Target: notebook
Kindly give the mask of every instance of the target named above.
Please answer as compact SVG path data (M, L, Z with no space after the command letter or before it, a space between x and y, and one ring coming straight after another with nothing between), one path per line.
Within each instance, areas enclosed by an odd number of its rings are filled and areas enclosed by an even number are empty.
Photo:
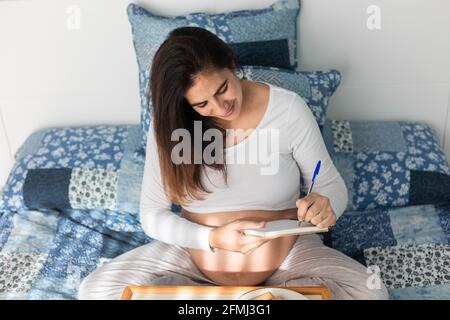
M271 238L292 235L301 235L319 233L324 232L328 232L328 228L320 228L310 223L305 222L301 222L297 220L285 219L266 222L265 228L248 229L244 230L244 234L254 236Z

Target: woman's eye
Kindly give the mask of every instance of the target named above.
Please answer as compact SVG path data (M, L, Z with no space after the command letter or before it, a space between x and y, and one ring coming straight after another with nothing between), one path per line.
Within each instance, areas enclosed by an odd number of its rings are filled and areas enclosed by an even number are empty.
M222 91L218 93L219 95L223 94L227 91L228 87L228 83L227 83L222 90ZM202 105L199 105L193 107L199 109L206 107L205 106L208 104L206 103Z
M228 85L228 83L220 93L221 94L225 93L227 91Z

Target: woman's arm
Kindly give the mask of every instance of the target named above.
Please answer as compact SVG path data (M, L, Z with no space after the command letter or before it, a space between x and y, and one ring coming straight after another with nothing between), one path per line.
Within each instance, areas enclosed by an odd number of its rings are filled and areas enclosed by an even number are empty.
M151 126L147 139L146 155L142 185L140 204L140 218L143 229L146 234L152 238L166 243L195 249L212 250L209 244L209 236L210 232L213 228L194 223L182 217L171 211L171 203L167 197L163 188L161 177L159 160L154 132Z
M346 208L348 200L348 195L346 186L341 176L334 165L330 157L315 117L303 99L297 93L292 101L289 111L287 130L290 143L289 148L293 152L293 156L297 163L304 181L308 189L310 188L314 171L318 160L321 160L321 169L315 181L314 186L312 191L329 198L332 208L336 215L336 220L343 213Z

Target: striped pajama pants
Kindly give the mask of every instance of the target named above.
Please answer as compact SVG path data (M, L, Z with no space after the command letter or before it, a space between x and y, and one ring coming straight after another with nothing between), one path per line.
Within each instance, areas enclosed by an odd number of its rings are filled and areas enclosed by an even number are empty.
M105 263L85 278L79 287L78 298L82 300L89 299L100 299L113 300L121 298L124 288L131 285L219 285L202 274L192 261L188 251L184 248L154 240L150 243L134 249L119 256ZM366 267L340 252L325 246L318 235L299 236L296 242L280 266L265 282L260 284L264 286L324 286L328 288L332 299L388 299L388 292L378 275L367 271Z

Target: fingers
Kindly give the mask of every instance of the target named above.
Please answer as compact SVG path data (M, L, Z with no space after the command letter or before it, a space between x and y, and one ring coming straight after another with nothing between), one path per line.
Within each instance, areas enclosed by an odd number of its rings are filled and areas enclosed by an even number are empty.
M316 193L312 192L305 197L297 200L296 205L298 208L297 214L299 222L300 221L304 221L309 207L313 204L317 197Z
M320 228L325 228L333 226L336 222L336 216L333 212L332 214L328 216L325 220L321 221L317 226Z
M327 213L323 212L329 208L327 203L326 200L322 200L322 199L317 201L309 208L304 220L304 221L313 223L312 220L314 218L323 213L325 214Z
M256 236L246 235L243 234L242 237L241 241L241 245L246 246L251 246L262 241L264 241L267 239L265 238Z
M252 252L269 240L269 239L256 236L246 235L244 234L243 230L248 229L257 228L261 228L265 226L265 220L255 220L241 219L232 222L232 227L237 233L238 237L238 241L240 249L238 251L245 254Z
M255 228L263 228L265 225L265 221L251 220L235 220L237 221L233 222L236 226L238 230L241 230Z
M319 206L319 204L315 204L309 208L304 220L304 221L313 223L312 222L311 220L315 217L317 217L321 213L324 208L324 206ZM320 218L319 216L318 218Z
M243 253L247 255L253 252L264 244L268 241L269 241L268 239L264 239L259 241L258 241L244 248L244 252Z
M324 211L332 211L330 202L328 197L325 197L315 193L310 193L307 197L297 200L299 206L298 213L298 217L299 221L303 221L310 222L316 224L325 219L329 215Z
M321 212L320 212L311 219L310 222L315 225L317 225L326 219L332 213L329 211L323 211Z
M275 238L258 237L256 236L242 235L241 244L242 248L241 252L247 254L254 251L255 250L267 242Z

